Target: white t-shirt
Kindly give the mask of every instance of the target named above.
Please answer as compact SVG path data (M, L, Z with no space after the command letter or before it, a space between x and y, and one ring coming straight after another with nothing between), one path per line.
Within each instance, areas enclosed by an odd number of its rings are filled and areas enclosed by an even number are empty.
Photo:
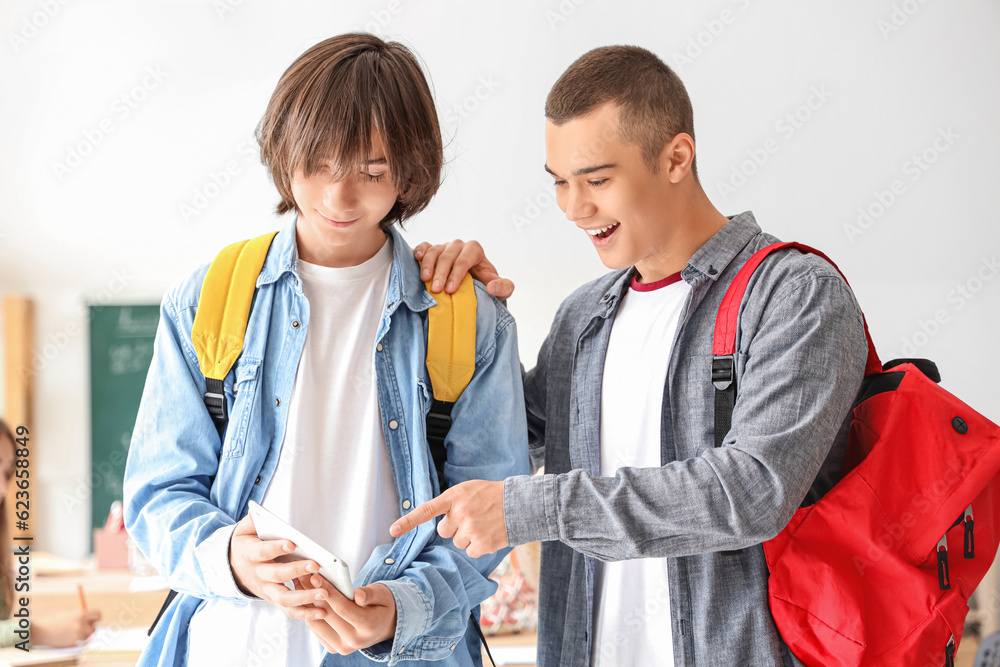
M635 282L621 300L613 324L603 373L600 429L601 477L613 477L621 467L649 468L661 466L660 436L663 393L671 351L680 314L691 288L677 273L656 283L640 284ZM595 627L592 662L597 667L644 665L670 666L674 663L666 561L657 557L599 564L595 590Z
M399 502L381 422L374 369L375 340L385 304L393 252L389 239L375 256L358 266L335 269L299 261L299 274L310 309L307 334L288 405L288 419L276 469L264 494L262 505L344 560L355 577L377 546L392 541L388 528L400 515ZM222 667L258 664L273 667L306 667L320 664L325 650L303 621L291 619L263 600L243 605L225 600L210 600L191 618L189 664L193 667Z

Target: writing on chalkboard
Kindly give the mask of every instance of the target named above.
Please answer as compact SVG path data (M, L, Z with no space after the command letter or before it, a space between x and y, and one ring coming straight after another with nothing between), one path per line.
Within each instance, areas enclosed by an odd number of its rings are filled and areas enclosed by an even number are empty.
M147 373L153 356L155 336L159 319L159 307L155 305L102 304L90 307L91 389L91 450L92 472L88 484L95 528L101 526L113 502L123 498L122 482L128 450ZM80 496L85 499L88 488L84 488Z
M131 307L122 307L119 312L115 334L120 337L135 336L147 337L155 335L159 317L159 310L152 310L147 307L139 309Z
M144 372L148 369L153 353L153 343L148 340L135 343L113 344L108 348L109 364L109 372L114 375L120 375L132 373Z

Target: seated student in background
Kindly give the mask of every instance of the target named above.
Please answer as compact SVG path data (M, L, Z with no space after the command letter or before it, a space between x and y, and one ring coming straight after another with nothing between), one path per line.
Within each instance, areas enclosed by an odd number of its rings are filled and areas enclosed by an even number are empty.
M435 494L424 424L431 400L426 358L428 309L437 303L427 292L412 252L394 226L424 209L438 188L443 155L438 119L430 89L413 54L406 47L365 34L345 34L308 48L283 74L257 131L262 157L281 196L276 213L296 212L295 218L274 237L259 277L242 354L226 381L230 420L222 442L204 403L206 387L190 337L207 263L165 294L154 350L125 470L125 519L130 536L179 594L158 623L139 664L206 666L265 664L274 667L369 665L373 659L393 664L479 665L481 649L469 613L497 588L488 577L504 554L474 559L431 527L393 541L388 524ZM526 425L514 321L509 313L477 283L475 373L453 408L445 474L451 484L475 478L498 480L528 471ZM277 563L287 540L259 541L247 510L252 498L349 563L357 587L352 601L317 576L315 562Z
M533 541L542 541L538 666L727 665L766 667L801 665L780 639L768 606L768 572L761 543L777 535L805 498L813 503L839 479L852 409L865 370L867 346L860 310L849 287L830 264L815 256L787 250L769 257L755 274L741 310L735 361L737 392L730 429L715 434L711 336L720 302L737 271L753 252L777 240L762 231L750 211L727 217L714 207L697 179L692 106L682 81L656 55L639 47L611 45L583 54L554 84L545 103L546 170L552 175L558 204L612 272L579 288L562 303L534 368L524 379L532 459L545 465L546 475L461 484L397 521L395 536L436 514L448 513L438 529L474 555ZM423 253L426 276L446 287L474 264L481 280L501 288L490 265L455 244Z
M17 598L14 587L14 565L12 556L13 548L7 518L7 495L15 479L16 464L15 435L5 421L0 418L0 648L14 646L24 640L15 633L19 628L17 619L12 618ZM30 628L30 646L73 647L78 641L87 639L95 630L95 625L101 615L99 611L70 610L45 617L32 616Z

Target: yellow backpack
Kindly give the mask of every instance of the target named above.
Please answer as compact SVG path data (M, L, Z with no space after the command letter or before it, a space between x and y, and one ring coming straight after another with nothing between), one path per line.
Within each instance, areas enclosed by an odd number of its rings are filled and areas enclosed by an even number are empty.
M222 382L241 353L257 279L276 231L255 238L233 244L221 251L212 263L204 280L192 331L192 340L206 384L205 403L222 438L228 419ZM432 386L434 402L427 418L427 435L442 492L448 486L443 473L446 456L444 441L451 424L451 409L471 379L475 369L475 354L477 302L472 278L467 275L454 295L443 292L435 296L438 303L428 310L428 336L426 365Z

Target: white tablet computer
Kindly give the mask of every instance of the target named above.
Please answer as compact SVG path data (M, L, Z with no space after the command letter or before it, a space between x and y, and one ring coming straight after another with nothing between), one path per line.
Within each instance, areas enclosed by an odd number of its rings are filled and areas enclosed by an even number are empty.
M280 556L275 559L280 562L292 562L300 560L314 560L320 567L319 574L325 578L347 598L353 601L353 592L352 579L348 564L328 551L308 537L251 499L249 509L258 537L263 540L288 539L297 547L291 553Z

